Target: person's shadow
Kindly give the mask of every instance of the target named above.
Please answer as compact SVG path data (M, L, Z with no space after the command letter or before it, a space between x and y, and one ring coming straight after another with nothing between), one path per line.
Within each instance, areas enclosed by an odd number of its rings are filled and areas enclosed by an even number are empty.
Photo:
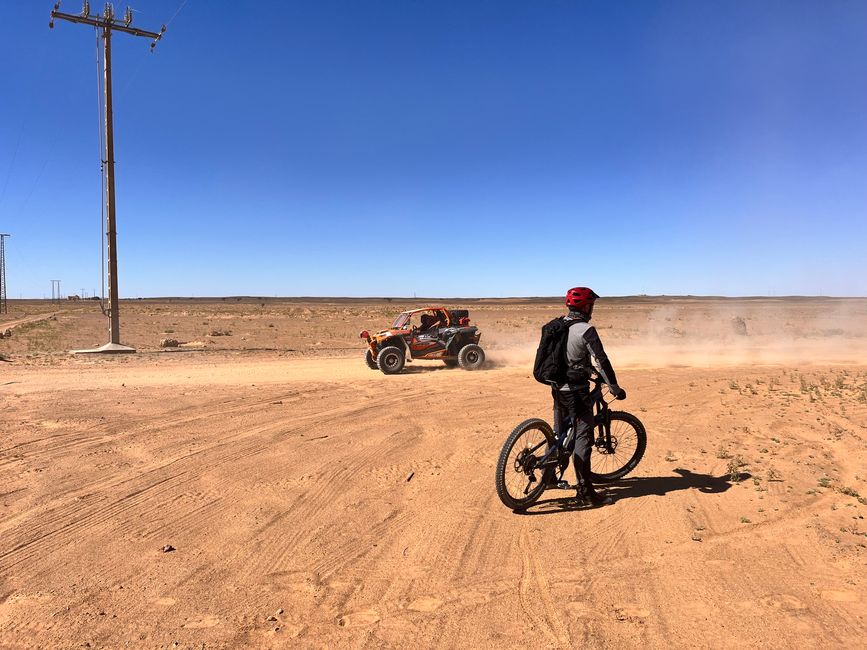
M616 502L624 499L651 496L663 496L671 492L690 489L695 489L703 493L723 493L732 486L731 476L727 474L717 477L701 474L697 474L685 469L678 468L673 471L679 476L655 477L629 477L600 486ZM550 514L590 509L592 507L577 503L574 495L539 500L534 506L519 514L533 515ZM752 477L747 473L741 473L738 478L742 481Z

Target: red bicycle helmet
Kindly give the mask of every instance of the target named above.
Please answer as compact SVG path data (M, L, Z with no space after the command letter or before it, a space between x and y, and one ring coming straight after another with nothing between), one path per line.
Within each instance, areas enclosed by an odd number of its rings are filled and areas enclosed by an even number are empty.
M591 313L595 300L600 297L591 289L586 287L574 287L567 292L565 300L566 304L569 308L582 312L588 315Z

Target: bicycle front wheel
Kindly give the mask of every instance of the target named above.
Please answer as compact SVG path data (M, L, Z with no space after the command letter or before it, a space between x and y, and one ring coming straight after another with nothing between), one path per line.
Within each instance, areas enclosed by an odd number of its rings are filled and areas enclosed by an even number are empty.
M499 457L496 470L496 491L504 505L513 510L519 511L524 510L536 502L544 490L547 482L553 474L552 470L539 468L538 464L549 448L554 445L554 434L549 424L543 420L535 418L524 421L513 430L505 442Z
M628 412L612 411L610 415L610 437L604 432L598 435L594 443L594 452L591 458L592 476L593 482L604 483L609 482L622 478L634 469L639 463L645 451L647 440L645 428L638 418Z

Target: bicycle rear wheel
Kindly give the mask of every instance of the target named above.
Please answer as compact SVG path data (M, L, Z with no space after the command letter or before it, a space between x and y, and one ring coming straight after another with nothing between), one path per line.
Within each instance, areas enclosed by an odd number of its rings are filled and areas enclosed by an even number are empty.
M553 473L552 469L539 469L538 463L555 441L553 432L549 424L543 420L536 418L521 422L511 433L504 444L499 457L496 470L496 490L501 501L510 509L519 511L524 510L534 504L540 497Z
M591 473L593 481L600 483L610 482L624 477L636 467L642 458L646 448L646 432L644 426L638 418L628 412L612 411L610 415L610 442L605 434L598 435L594 443L594 452L591 458L591 465L593 469Z

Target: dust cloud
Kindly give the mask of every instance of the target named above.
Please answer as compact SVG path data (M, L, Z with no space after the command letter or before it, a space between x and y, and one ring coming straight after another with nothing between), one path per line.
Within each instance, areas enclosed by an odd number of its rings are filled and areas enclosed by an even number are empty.
M763 299L765 300L719 301L708 300L648 306L644 308L629 306L598 309L593 321L615 368L700 367L767 365L867 364L867 303L862 300L847 300ZM532 367L541 323L532 334L511 335L494 333L487 354L494 365Z

